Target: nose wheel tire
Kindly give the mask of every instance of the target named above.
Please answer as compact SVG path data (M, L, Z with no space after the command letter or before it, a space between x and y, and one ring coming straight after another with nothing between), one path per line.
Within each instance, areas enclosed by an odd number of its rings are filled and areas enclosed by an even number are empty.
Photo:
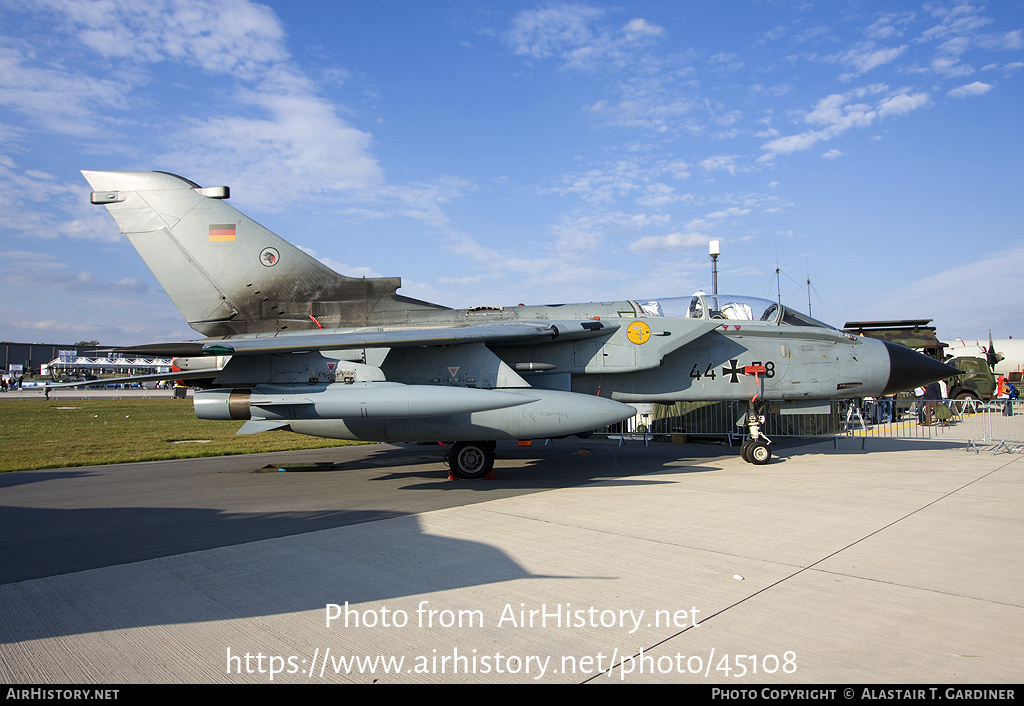
M741 448L741 456L744 461L756 465L763 465L768 463L771 458L770 441L761 432L761 426L766 419L760 412L764 407L764 402L758 403L753 399L748 404L746 419L746 425L749 429L750 437L743 444Z
M456 442L446 455L452 473L459 479L478 479L486 477L492 471L495 454L495 442Z
M772 455L769 442L762 438L755 440L750 438L744 442L741 447L741 458L747 462L756 465L762 465L767 464L770 460Z
M745 460L755 465L765 465L770 461L772 454L768 442L762 439L751 442L747 449L747 453Z

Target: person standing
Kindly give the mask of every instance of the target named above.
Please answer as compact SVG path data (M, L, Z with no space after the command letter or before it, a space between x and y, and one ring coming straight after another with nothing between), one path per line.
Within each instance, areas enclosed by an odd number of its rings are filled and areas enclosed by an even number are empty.
M938 382L932 382L924 387L924 394L921 396L924 403L924 420L918 424L925 426L931 426L939 403L942 398L941 387Z

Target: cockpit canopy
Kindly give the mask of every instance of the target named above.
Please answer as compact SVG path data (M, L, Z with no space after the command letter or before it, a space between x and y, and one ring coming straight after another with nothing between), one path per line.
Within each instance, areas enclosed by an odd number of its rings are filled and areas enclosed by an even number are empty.
M677 297L640 300L634 300L646 316L663 316L677 318L734 320L741 321L756 321L780 325L807 326L827 328L835 328L773 301L756 297L729 295L711 295L699 293L690 297Z

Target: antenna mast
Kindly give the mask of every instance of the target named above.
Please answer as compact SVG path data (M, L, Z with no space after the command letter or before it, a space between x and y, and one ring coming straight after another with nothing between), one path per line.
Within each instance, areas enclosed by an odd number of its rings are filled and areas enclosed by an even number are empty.
M811 281L809 275L809 261L805 258L805 262L807 269L807 278L806 282L807 286L808 306L808 315L813 316L811 309L812 308L811 301Z

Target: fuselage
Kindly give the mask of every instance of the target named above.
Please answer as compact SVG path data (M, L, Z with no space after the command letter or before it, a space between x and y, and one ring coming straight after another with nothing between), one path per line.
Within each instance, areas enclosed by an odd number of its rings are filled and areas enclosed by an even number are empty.
M407 312L397 320L381 315L379 325L345 330L355 332L471 326L498 322L588 320L610 324L608 335L528 345L488 345L486 353L463 346L357 350L324 354L381 368L384 379L405 384L448 385L475 387L532 387L593 395L628 403L760 399L789 400L876 396L919 385L917 377L893 379L893 344L847 334L770 301L746 297L696 297L644 299L537 306L490 307ZM498 383L489 369L492 354L513 372L512 382ZM933 361L908 350L906 354L927 368ZM243 335L217 339L227 344L254 336ZM276 337L300 340L307 332L293 332Z

